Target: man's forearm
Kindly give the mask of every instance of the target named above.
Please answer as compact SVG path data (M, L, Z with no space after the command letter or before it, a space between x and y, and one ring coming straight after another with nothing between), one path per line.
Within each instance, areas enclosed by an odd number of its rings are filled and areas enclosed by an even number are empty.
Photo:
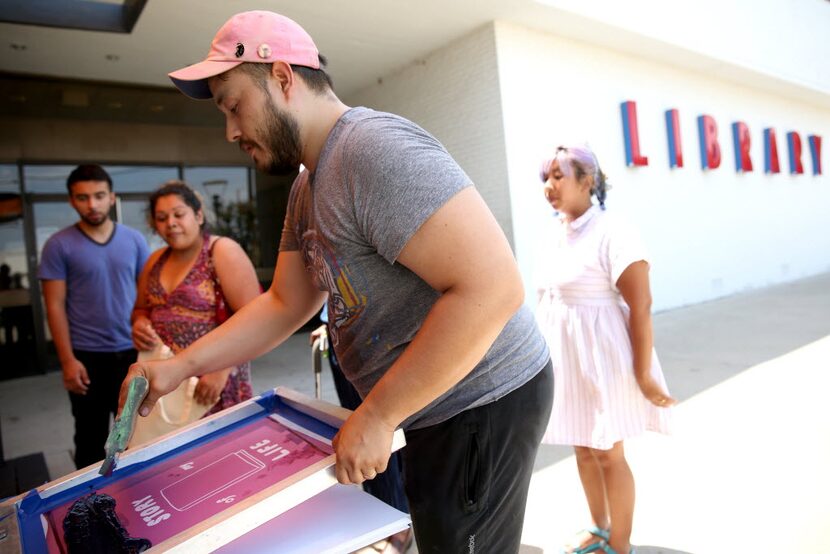
M47 309L47 319L49 327L59 360L62 365L75 359L70 337L68 320L65 310L59 308L51 307Z
M315 315L322 305L323 296L313 306L299 307L292 307L281 301L278 295L269 290L246 305L220 326L201 338L177 355L184 367L187 377L198 375L237 365L255 358L271 350L283 342Z

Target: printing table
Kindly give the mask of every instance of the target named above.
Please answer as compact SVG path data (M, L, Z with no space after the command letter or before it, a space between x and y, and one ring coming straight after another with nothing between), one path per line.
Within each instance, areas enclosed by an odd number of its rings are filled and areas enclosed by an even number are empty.
M362 492L358 487L338 485L333 471L335 458L330 442L350 411L281 387L232 408L196 422L148 444L123 452L111 477L98 475L99 465L91 466L0 503L0 554L67 553L62 522L73 502L91 493L110 495L115 501L115 513L130 537L150 540L152 546L148 552L266 552L276 550L293 553L350 552L410 526L410 517ZM393 451L404 445L403 431L396 431Z

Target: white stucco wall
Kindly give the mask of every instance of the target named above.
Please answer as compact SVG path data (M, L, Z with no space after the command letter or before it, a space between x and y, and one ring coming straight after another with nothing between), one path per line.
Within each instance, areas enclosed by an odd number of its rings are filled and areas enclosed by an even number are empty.
M613 187L607 199L608 209L618 211L638 224L652 254L652 286L656 310L694 303L748 289L760 287L830 270L830 218L826 217L830 193L827 147L830 136L830 111L792 96L788 97L695 72L509 24L496 23L496 38L516 252L527 284L530 288L536 251L545 238L541 222L551 214L542 197L537 175L540 161L551 154L556 145L587 141L594 149ZM650 158L648 167L630 168L626 166L619 102L636 100L642 153ZM718 125L723 158L720 169L701 171L696 119L701 114L713 115ZM734 168L731 123L742 120L750 127L754 172L738 175ZM679 109L685 168L669 170L664 110ZM762 131L769 126L776 128L782 173L775 175L764 175ZM789 176L786 131L799 131L804 147L805 175ZM810 133L824 137L823 176L814 177L806 139Z
M781 47L802 57L783 74L780 59L763 54L768 47L761 44L755 53L744 48L746 40L770 26L784 11L761 16L760 26L735 35L744 45L733 52L723 40L730 28L718 22L718 33L688 57L717 55L758 74L742 85L713 71L696 71L687 64L676 65L503 22L489 24L345 99L350 105L364 105L406 116L436 135L471 176L512 242L530 293L538 249L544 248L544 223L551 213L541 196L537 173L540 162L560 143L587 142L594 148L613 187L608 196L609 209L621 212L639 226L652 256L652 284L656 311L689 304L830 270L830 219L824 215L830 196L828 149L830 142L830 114L822 92L827 71L808 54L816 38L811 37L800 47ZM642 153L650 158L648 167L627 168L625 162L619 102L636 100ZM723 157L720 168L708 171L701 170L696 118L703 113L716 118ZM753 173L736 174L730 125L737 119L750 126ZM679 109L685 168L669 169L664 110ZM763 128L776 128L781 174L764 175ZM802 136L805 175L790 176L785 133L795 130ZM813 177L807 135L817 134L824 138L823 176ZM618 23L653 40L671 38L621 18ZM796 37L804 25L789 23L780 27L779 39ZM675 45L690 49L692 38L676 35ZM777 86L784 79L793 86Z
M774 80L789 82L826 95L830 93L830 66L827 62L830 51L830 7L826 0L698 0L691 2L650 0L536 0L541 4L550 6L560 11L578 15L603 25L627 31L639 39L653 40L674 47L671 54L688 59L676 60L681 63L697 61L703 67L703 58L717 60L732 68L739 67ZM603 38L586 34L590 41L599 41ZM714 66L709 66L714 72L719 69ZM650 52L641 52L647 58Z
M344 99L348 105L360 105L401 115L417 123L441 141L450 153L471 178L512 242L512 211L510 205L510 192L507 183L507 166L498 74L494 24L490 23L390 75L384 76L378 83Z

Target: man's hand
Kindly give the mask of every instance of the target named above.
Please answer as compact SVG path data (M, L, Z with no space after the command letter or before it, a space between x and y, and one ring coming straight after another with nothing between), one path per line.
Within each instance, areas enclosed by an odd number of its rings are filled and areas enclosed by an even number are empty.
M75 394L84 395L87 393L90 382L86 368L79 360L72 358L71 360L62 365L63 379L65 389Z
M153 328L152 324L148 318L143 316L139 316L135 320L132 327L132 340L137 350L148 351L153 350L160 341L159 337Z
M327 338L327 327L324 323L311 332L309 339L309 345L313 345L314 341L320 338Z
M138 362L130 366L128 373L122 384L119 397L119 414L126 400L129 383L135 376L144 376L148 381L149 389L139 409L139 415L144 416L149 415L158 399L176 389L186 376L184 367L175 357L169 360L145 362Z
M364 481L373 479L379 474L386 470L391 451L392 440L395 429L384 423L381 419L370 414L363 404L348 418L332 441L336 456L336 475L339 482L343 484L360 484Z
M232 370L232 368L225 369L200 376L194 394L194 399L202 405L211 406L215 405L219 400Z

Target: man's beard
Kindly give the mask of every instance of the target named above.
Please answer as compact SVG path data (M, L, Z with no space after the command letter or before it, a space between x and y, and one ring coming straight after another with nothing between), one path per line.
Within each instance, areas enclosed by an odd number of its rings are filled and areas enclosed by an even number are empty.
M98 221L91 219L86 215L81 215L81 218L84 222L92 227L97 227L107 222L108 218L108 212L103 214L103 217Z
M266 102L266 110L265 129L261 135L270 154L270 164L265 171L272 175L287 175L298 171L301 161L301 148L298 122L289 113L281 111L271 102Z

